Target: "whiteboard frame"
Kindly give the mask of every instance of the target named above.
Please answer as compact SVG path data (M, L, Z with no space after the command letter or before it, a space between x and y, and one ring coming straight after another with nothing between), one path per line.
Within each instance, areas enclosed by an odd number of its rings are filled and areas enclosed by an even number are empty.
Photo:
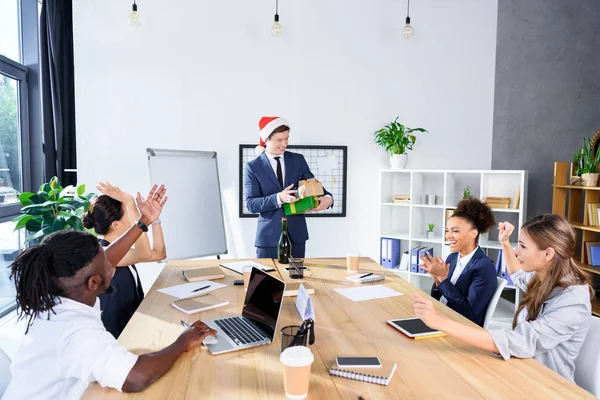
M225 248L224 252L213 252L205 254L200 254L188 256L184 258L174 258L168 257L167 260L187 259L212 256L216 255L217 256L224 254L228 254L228 247L227 242L225 220L220 182L219 168L217 154L215 151L176 150L171 149L146 148L146 152L148 159L148 168L150 183L153 186L152 178L151 157L157 157L163 155L182 155L188 157L198 155L209 156L207 157L215 159L217 176L218 195L222 219Z

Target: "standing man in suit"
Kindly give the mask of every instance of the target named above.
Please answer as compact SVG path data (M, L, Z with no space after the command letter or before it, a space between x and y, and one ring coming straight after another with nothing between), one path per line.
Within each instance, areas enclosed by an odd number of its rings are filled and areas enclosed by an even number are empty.
M259 120L260 136L260 144L256 149L259 156L247 164L245 172L245 184L247 208L252 213L259 213L255 244L257 258L277 258L277 246L281 231L281 221L284 216L283 203L295 203L297 190L292 189L298 186L299 181L314 177L304 157L300 154L286 151L290 132L289 122L280 117L264 117ZM297 258L305 258L305 243L309 239L305 215L300 214L287 216L287 223L288 233L292 243L292 257ZM314 211L325 210L333 205L333 199L330 193L325 190L325 195L317 198L319 205Z

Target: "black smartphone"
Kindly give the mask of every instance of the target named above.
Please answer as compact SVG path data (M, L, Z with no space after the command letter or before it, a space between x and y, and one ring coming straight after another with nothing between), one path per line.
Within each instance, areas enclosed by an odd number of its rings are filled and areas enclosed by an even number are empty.
M243 279L239 280L234 280L233 285L243 285L244 283Z
M338 367L355 368L367 368L372 367L374 368L381 367L381 363L378 357L337 357L336 362Z

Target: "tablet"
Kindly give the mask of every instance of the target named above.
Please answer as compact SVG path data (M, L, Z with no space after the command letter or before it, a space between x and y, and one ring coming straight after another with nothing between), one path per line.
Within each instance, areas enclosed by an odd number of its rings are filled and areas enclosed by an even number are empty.
M388 320L386 322L393 327L397 329L406 335L412 338L433 335L438 335L443 334L443 332L429 328L421 319L413 317L407 318Z

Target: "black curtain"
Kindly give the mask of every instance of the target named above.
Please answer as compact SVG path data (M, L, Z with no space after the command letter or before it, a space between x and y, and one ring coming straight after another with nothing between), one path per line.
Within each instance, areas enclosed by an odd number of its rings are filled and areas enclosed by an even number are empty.
M77 184L77 172L65 172L65 169L77 169L76 156L75 108L74 79L73 34L72 11L72 0L43 0L40 21L41 84L42 90L42 104L44 135L45 173L46 181L53 176L58 176L63 186Z

